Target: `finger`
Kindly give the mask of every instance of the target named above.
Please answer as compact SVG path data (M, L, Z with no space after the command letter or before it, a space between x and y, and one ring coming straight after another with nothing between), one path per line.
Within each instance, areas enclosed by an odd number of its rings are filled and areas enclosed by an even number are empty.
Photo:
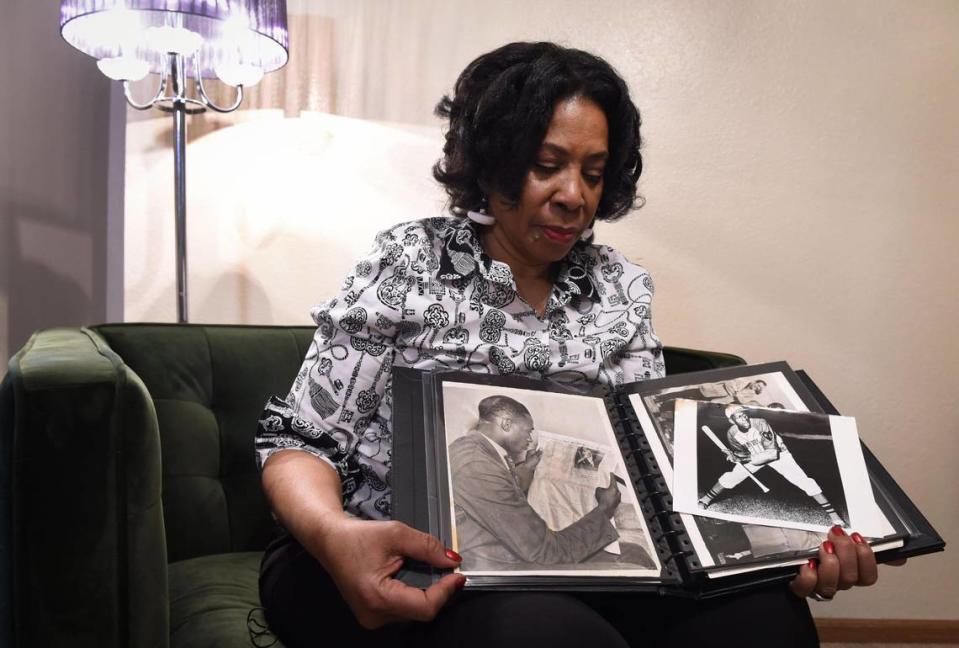
M853 540L858 560L858 580L857 584L861 586L869 586L875 584L878 579L878 568L875 556L871 548L862 536L858 533L852 533L850 537Z
M819 553L818 578L815 591L822 596L828 598L832 598L838 590L838 586L840 566L840 562L838 558L835 554L835 549L834 544L827 539L820 547Z
M901 558L903 559L898 559L890 561L885 562L884 564L888 564L889 565L898 567L906 564L907 560L906 558Z
M526 458L523 461L516 464L515 463L516 467L521 467L526 468L531 470L535 468L538 464L542 456L542 452L534 453L527 454Z
M385 582L383 593L388 606L385 612L395 617L419 621L431 621L439 611L454 594L465 585L466 579L462 574L448 574L425 590L408 586L394 579L390 579Z
M857 584L859 580L859 559L855 544L839 525L831 527L828 537L833 544L835 554L839 561L839 570L837 586L839 590L846 590Z
M434 607L437 611L444 606L455 593L462 589L466 584L467 580L466 576L461 573L455 573L446 575L427 589L423 591L426 598Z
M789 587L793 594L801 598L805 598L811 595L814 591L818 580L816 560L811 558L806 564L801 567L796 577L790 582Z
M452 550L447 548L434 536L416 530L402 523L395 522L394 533L394 549L400 554L429 564L435 567L450 568L457 566L462 558Z

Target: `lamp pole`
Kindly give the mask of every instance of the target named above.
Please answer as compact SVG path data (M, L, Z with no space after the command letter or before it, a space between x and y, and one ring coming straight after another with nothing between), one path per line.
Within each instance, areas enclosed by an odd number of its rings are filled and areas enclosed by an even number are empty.
M177 323L185 323L188 319L187 277L186 222L186 174L185 170L186 124L186 104L181 101L176 101L173 105L174 129L174 163L175 209L176 263L177 306Z
M183 53L169 52L167 74L161 80L157 93L147 102L139 103L132 97L129 81L123 81L125 94L129 105L138 110L146 110L156 107L163 111L172 113L174 125L173 134L175 228L176 257L177 323L186 323L188 319L186 204L186 149L187 131L186 116L203 112L208 108L225 114L238 108L243 98L243 85L236 86L236 98L230 106L222 107L214 103L206 93L195 54L193 58L195 73L195 98L187 95L187 77L185 73L186 57ZM166 91L169 85L171 93L167 96Z

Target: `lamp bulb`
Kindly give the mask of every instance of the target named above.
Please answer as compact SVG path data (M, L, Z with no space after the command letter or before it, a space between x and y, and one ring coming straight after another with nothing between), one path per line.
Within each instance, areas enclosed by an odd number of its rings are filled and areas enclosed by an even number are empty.
M218 78L226 84L233 86L243 86L248 88L254 86L261 80L264 75L263 69L257 66L249 64L230 62L224 62L216 65L214 70Z
M203 46L203 37L198 33L182 27L163 26L161 27L151 27L146 30L147 44L151 49L160 53L174 53L186 56L191 55Z
M131 56L120 56L118 57L106 58L98 60L97 65L101 72L113 80L130 81L136 81L145 77L149 71L149 64L145 61L136 58Z

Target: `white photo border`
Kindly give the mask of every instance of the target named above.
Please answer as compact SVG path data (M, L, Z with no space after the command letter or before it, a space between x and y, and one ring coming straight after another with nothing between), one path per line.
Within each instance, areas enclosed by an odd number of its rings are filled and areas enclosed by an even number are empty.
M606 445L619 450L620 446L609 420L605 402L602 398L586 395L561 393L488 384L443 380L442 387L444 416L441 423L443 427L443 450L445 458L448 507L446 513L449 517L452 549L460 551L455 518L452 476L449 466L449 446L451 440L446 432L446 406L454 391L483 391L490 395L497 394L511 396L522 402L533 396L537 399L580 399L584 407L595 408L595 414L588 414L589 419L597 421ZM648 578L659 579L662 575L662 564L657 551L657 546L650 533L648 521L645 516L621 453L617 452L615 472L628 486L621 489L623 502L633 506L642 527L646 549L656 565L654 569L574 569L466 570L459 568L455 570L469 577L477 576L530 577L542 576Z

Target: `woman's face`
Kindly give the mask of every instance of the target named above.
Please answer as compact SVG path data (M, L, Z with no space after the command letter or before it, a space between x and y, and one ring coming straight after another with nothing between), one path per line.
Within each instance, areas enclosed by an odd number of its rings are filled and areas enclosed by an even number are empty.
M515 267L516 263L537 266L562 260L592 220L603 192L603 175L608 153L608 124L603 110L590 99L577 96L558 102L533 167L527 172L519 202L513 206L496 193L490 195L490 210L497 222L486 231L484 242L490 255Z

